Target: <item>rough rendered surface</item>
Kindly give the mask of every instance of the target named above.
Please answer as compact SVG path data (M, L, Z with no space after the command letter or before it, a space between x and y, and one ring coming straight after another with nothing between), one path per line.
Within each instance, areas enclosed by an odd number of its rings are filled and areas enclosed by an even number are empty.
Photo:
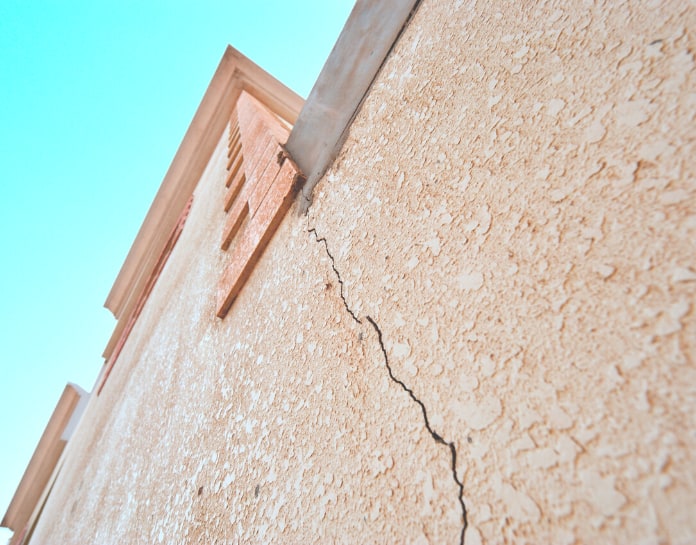
M690 543L695 541L696 467L696 183L694 35L696 11L682 2L592 5L573 2L525 9L508 2L424 3L384 68L354 125L343 151L317 192L310 222L329 241L346 286L348 302L357 315L371 314L381 326L393 366L428 408L443 437L456 441L470 524L466 542L565 543Z
M367 542L402 541L406 536L447 542L458 530L460 511L453 501L458 491L450 476L449 462L424 429L419 409L388 376L374 329L357 323L344 310L339 284L324 247L307 231L306 220L290 213L224 321L215 317L215 289L227 255L218 249L223 222L225 147L220 145L198 189L187 224L100 397L94 397L74 440L68 446L73 452L52 495L35 537L35 543L132 543L347 542L359 536Z
M94 396L68 449L69 455L31 544L189 543L459 543L462 527L459 480L469 523L464 543L696 543L696 182L695 8L684 2L580 3L445 2L425 0L388 58L356 118L340 156L318 186L307 217L290 211L224 321L215 317L215 289L229 254L218 249L224 223L226 145L223 137L195 193L189 219L100 397ZM456 480L452 472L450 441L456 451Z

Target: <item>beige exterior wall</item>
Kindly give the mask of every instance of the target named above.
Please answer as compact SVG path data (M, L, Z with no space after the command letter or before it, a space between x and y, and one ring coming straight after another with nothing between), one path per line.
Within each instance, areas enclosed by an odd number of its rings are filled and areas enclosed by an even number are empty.
M695 47L696 9L683 3L555 3L526 8L507 2L425 2L378 78L333 169L319 187L310 222L330 243L348 293L349 306L360 316L370 314L380 324L393 368L414 389L444 437L455 441L471 526L466 542L692 543L696 541L696 315L696 96Z
M696 539L693 506L696 502L696 161L694 41L696 10L682 2L522 7L510 3L424 1L386 62L356 118L342 152L317 188L307 217L290 211L225 320L215 318L215 289L229 255L219 251L227 144L223 136L197 189L189 219L100 397L94 396L66 452L66 460L31 543L459 543L463 525L459 481L469 521L465 543L693 543ZM456 479L452 472L450 441L456 453Z

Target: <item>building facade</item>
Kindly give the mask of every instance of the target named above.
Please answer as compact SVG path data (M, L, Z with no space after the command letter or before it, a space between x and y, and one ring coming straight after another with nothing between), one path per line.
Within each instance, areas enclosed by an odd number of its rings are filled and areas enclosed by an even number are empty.
M79 425L63 453L61 467L29 543L565 543L693 543L696 539L696 312L696 75L693 56L696 9L686 3L423 2L359 2L306 104L230 48L217 72L107 301L119 322L105 354L106 364Z

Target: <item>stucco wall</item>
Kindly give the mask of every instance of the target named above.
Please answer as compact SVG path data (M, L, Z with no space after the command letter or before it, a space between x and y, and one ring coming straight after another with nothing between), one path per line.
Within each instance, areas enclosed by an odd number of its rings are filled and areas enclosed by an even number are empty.
M224 214L226 146L224 137L196 192L188 221L101 395L94 399L69 446L70 453L31 543L120 543L301 542L402 540L427 533L440 542L459 539L461 509L450 501L459 491L450 476L450 464L424 430L419 412L387 376L375 332L354 322L345 312L334 271L325 249L308 231L306 219L290 213L227 317L222 321L215 317L215 289L228 256L219 250Z
M471 526L466 541L690 543L696 540L696 527L692 514L696 496L696 321L694 314L696 267L696 183L694 35L696 11L683 3L553 3L527 8L507 2L425 2L379 76L333 169L319 187L310 222L330 242L354 313L373 316L383 331L392 365L427 407L442 436L455 441Z
M91 400L32 543L390 542L459 543L462 529L461 482L468 521L465 543L690 543L696 539L692 507L696 501L696 318L695 79L693 62L695 11L681 2L520 7L511 3L439 2L424 1L387 61L360 110L341 154L317 188L307 217L290 211L226 319L215 319L215 289L228 256L218 249L224 217L225 138L221 141L197 190L188 222L101 395Z

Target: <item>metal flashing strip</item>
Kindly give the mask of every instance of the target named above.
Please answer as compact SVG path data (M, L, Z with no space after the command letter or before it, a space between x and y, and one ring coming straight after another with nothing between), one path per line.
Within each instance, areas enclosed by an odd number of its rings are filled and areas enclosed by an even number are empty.
M419 2L419 0L358 0L355 5L296 122L285 147L308 178L302 190L301 210L305 212L311 203L311 194L314 187L331 163L343 144L349 127L375 77Z

